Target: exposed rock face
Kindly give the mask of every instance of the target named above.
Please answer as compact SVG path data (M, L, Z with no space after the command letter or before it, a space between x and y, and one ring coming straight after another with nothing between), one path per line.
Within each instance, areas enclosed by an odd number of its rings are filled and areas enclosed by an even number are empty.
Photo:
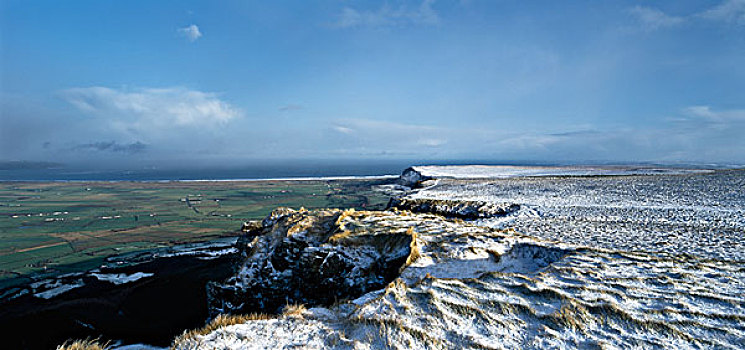
M180 338L171 348L178 350L202 349L288 348L300 346L305 349L455 349L492 348L514 332L510 330L535 327L532 296L518 293L538 293L531 280L574 254L573 250L547 245L509 231L497 230L432 214L413 214L409 211L359 212L330 211L276 212L266 219L265 233L244 247L249 260L237 277L214 291L220 292L233 287L222 296L227 302L213 304L224 308L227 304L256 303L261 294L286 305L285 296L278 294L288 290L309 294L325 288L319 287L319 268L298 269L299 263L291 263L289 268L300 282L286 290L282 273L265 274L260 266L272 265L275 270L288 261L303 261L286 256L304 256L282 247L293 242L293 236L318 237L329 244L314 245L329 250L336 246L334 235L348 242L342 247L346 253L361 255L366 249L378 251L373 255L395 260L391 267L401 266L390 283L370 283L368 291L356 297L322 306L307 305L307 310L297 313L284 313L218 328L208 333ZM536 303L537 312L551 312L561 307L563 301L538 299ZM280 234L272 257L259 257L257 252L269 250L263 245L273 241L270 236ZM348 280L352 283L364 285L374 280L369 268L366 272ZM518 290L514 292L500 279L514 280ZM508 342L509 348L532 348L524 343ZM239 281L245 281L248 286L240 290ZM290 303L298 300L291 292ZM309 246L299 250L314 252ZM255 280L240 276L256 276ZM518 339L526 333L514 334ZM346 290L352 284L339 287ZM366 266L355 261L356 266ZM309 276L297 276L307 272Z
M211 315L223 313L277 312L287 304L328 305L338 300L356 297L369 291L382 288L394 279L404 265L416 257L415 235L412 230L392 230L388 227L376 225L368 219L394 214L382 212L361 212L334 210L297 211L281 207L263 220L261 228L251 227L246 229L247 234L237 243L244 259L236 275L221 284L213 283L208 285L208 298Z
M405 169L398 180L399 184L412 188L418 187L424 182L429 180L433 180L433 178L428 176L423 175L420 171L413 167L408 167L410 168Z
M246 221L248 222L244 222L241 228L241 231L247 234L255 233L260 232L263 227L262 222L258 221Z
M476 219L503 216L519 210L520 205L512 203L494 203L483 201L463 201L432 199L413 199L405 198L393 198L389 201L388 208L395 208L403 210L407 210L418 213L428 213L451 217L466 219Z

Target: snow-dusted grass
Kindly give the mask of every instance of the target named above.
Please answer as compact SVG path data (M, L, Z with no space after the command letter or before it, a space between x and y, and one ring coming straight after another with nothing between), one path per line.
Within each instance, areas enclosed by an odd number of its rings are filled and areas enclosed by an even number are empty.
M173 341L172 349L190 349L195 347L200 348L197 344L203 344L203 337L220 329L235 325L240 325L251 321L270 320L274 320L278 318L302 318L304 314L308 312L304 304L287 304L280 315L272 315L256 313L245 315L234 315L222 314L217 316L202 328L186 331Z
M497 180L441 180L437 185L410 195L415 198L482 201L496 203L513 203L521 205L519 211L500 218L482 220L479 224L495 227L509 227L529 235L546 239L609 249L640 250L670 254L689 254L702 257L745 261L745 205L745 171L728 171L713 174L575 178L521 178Z
M402 211L389 215L348 214L343 220L345 227L414 233L417 258L407 262L399 277L384 288L325 308L310 308L297 317L281 316L232 325L198 336L198 344L207 349L282 348L294 347L356 349L569 349L742 349L745 342L745 247L742 238L745 233L745 172L725 172L713 174L571 178L524 178L500 180L444 180L413 195L417 198L480 200L521 204L521 210L497 221L489 219L470 222Z
M108 350L111 348L109 343L103 343L96 339L85 339L83 340L70 340L57 347L56 350Z
M402 269L400 276L383 289L370 292L354 300L341 301L327 308L319 307L209 329L174 345L174 349L262 349L268 348L411 349L466 348L471 349L660 348L693 349L709 348L738 349L745 341L745 269L736 262L590 248L539 240L510 230L496 230L472 223L425 214L413 214L405 211L392 215L355 213L344 218L345 227L401 232L410 230L416 234L417 258Z
M172 348L177 349L182 349L185 345L198 340L198 336L203 336L216 330L222 328L232 325L241 324L254 320L265 320L272 319L274 316L263 314L235 315L220 314L203 327L198 329L183 331L185 332L176 338L173 343Z
M709 173L713 170L702 169L661 168L647 167L597 166L504 166L482 165L464 165L460 166L417 166L411 167L421 175L432 178L473 179L491 179L525 177L570 176L594 176L672 174L688 174Z

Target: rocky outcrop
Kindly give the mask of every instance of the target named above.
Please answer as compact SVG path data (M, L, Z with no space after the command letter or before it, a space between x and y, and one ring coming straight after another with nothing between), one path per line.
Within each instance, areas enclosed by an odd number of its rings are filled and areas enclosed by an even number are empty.
M262 222L258 221L247 221L242 224L241 231L245 234L254 234L260 232L263 227Z
M208 301L211 314L264 312L275 313L288 304L326 305L348 298L354 298L369 291L382 288L394 279L402 268L416 257L416 237L412 230L392 230L388 227L375 225L375 219L395 215L387 212L363 212L332 210L297 211L280 207L263 220L260 230L254 225L247 225L246 235L237 242L243 259L235 275L223 283L212 283L208 285Z
M450 217L466 219L476 219L503 216L517 211L521 208L518 204L510 203L494 203L483 201L462 201L435 199L412 199L404 197L405 198L393 198L389 201L388 208L394 208L419 213L428 213Z
M300 346L305 349L457 349L487 348L500 342L510 329L538 323L547 307L552 314L564 301L554 299L552 305L543 303L546 294L560 298L563 294L546 292L534 286L533 278L540 278L555 264L560 264L575 251L538 242L514 232L495 229L431 214L415 214L408 211L353 211L323 210L308 212L276 211L265 220L264 233L242 247L246 259L237 275L226 283L212 288L213 311L220 312L250 313L264 297L264 310L271 311L286 305L321 296L328 305L306 305L304 312L288 306L282 313L254 316L205 332L190 332L174 341L173 350L207 349L287 348ZM315 254L325 254L330 271L311 261L322 260ZM339 297L337 302L331 298L337 290L348 294L348 298ZM529 303L533 295L539 295L535 311ZM510 348L530 348L527 343L512 343ZM373 268L372 260L389 268ZM343 252L350 255L331 256ZM366 289L367 293L354 295Z
M398 180L398 184L412 188L421 187L422 183L426 181L433 180L433 178L428 176L423 175L421 172L414 167L409 167L403 171Z

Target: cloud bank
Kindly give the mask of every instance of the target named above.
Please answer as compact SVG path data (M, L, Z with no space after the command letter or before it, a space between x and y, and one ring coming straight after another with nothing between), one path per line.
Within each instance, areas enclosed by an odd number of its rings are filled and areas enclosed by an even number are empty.
M105 152L122 153L131 154L144 152L147 147L147 145L141 142L137 142L126 144L121 144L112 140L107 142L97 142L89 143L78 145L73 148L75 150L85 150Z
M208 128L222 125L241 115L241 111L235 107L219 99L216 94L203 92L179 87L164 88L115 89L104 87L71 88L61 92L62 97L81 111L95 117L105 120L112 127L124 132L145 133L150 130L177 127L204 127Z
M675 162L684 160L694 162L724 162L741 163L745 144L745 109L717 109L704 105L683 107L664 124L657 127L621 126L614 128L596 128L591 125L565 130L518 130L513 127L505 127L477 125L454 127L431 125L420 125L364 119L344 119L333 122L329 128L329 137L340 146L340 152L355 154L434 158L501 159L547 161L647 161Z
M46 159L63 162L68 161L93 161L104 160L112 162L143 159L191 158L196 154L223 154L236 148L233 143L240 142L241 138L234 125L244 119L242 110L227 102L219 94L180 87L154 88L116 88L98 86L65 89L56 93L57 108L50 109L35 101L25 101L21 99L0 98L0 109L4 113L0 125L0 159Z

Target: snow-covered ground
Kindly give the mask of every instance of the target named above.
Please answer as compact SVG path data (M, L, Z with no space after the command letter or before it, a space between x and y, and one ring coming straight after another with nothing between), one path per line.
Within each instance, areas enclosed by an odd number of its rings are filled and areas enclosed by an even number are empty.
M463 165L459 166L416 166L411 168L422 176L434 178L473 179L491 179L525 177L570 176L648 175L659 174L680 174L709 173L713 170L703 169L692 169L648 167L606 166L505 166L483 165Z
M573 244L629 251L661 252L668 254L689 254L701 257L745 261L745 171L723 171L709 174L601 177L533 178L516 178L493 180L441 180L435 185L412 194L411 198L474 200L501 203L517 203L522 210L507 217L480 221L482 225L511 228L532 236Z
M413 229L415 233L420 257L401 271L400 277L386 287L328 307L312 307L300 315L286 315L229 326L175 344L176 349L225 349L286 348L304 344L310 348L483 349L563 349L567 348L638 349L745 349L745 264L743 260L743 222L745 175L742 171L711 174L573 178L523 178L485 181L445 180L414 195L419 198L462 199L519 203L523 209L512 217L469 222L450 220L427 214L372 215L359 217L355 227L386 227L391 230Z

